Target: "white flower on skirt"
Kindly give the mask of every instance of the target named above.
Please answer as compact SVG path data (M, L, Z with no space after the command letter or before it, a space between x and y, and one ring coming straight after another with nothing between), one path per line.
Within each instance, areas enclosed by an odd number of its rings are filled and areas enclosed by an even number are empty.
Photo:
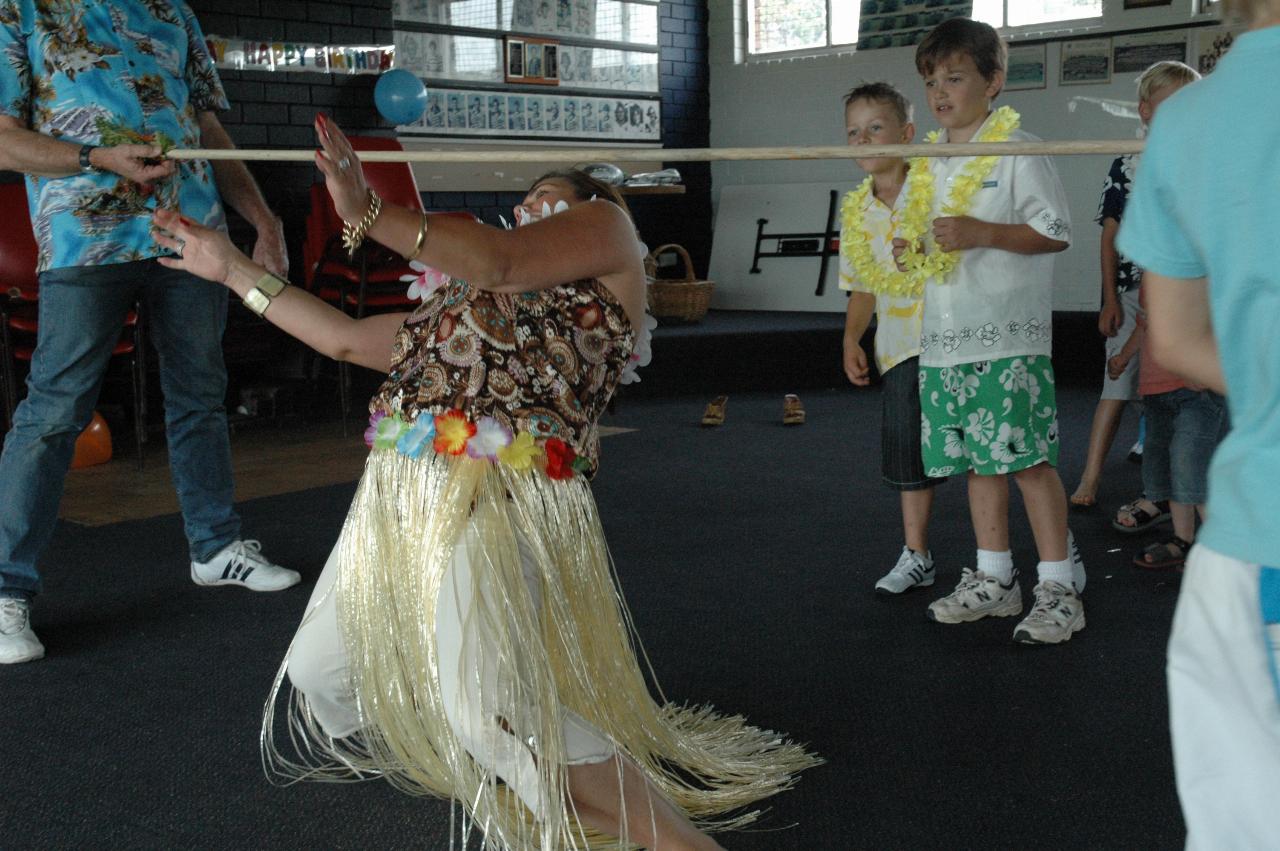
M999 380L1003 388L1007 391L1028 389L1028 373L1026 365L1023 360L1016 358L1001 372Z
M941 376L944 390L952 395L959 402L976 396L979 384L978 376L965 374L963 371L952 368L943 368Z
M931 438L932 428L931 423L927 416L922 414L920 426L921 438L923 446L931 446Z
M1028 454L1025 429L1021 427L1014 427L1005 422L1000 424L999 430L995 440L991 444L992 460L1005 463L1010 463L1022 456Z
M965 431L969 438L980 445L985 446L989 444L995 432L995 420L994 415L989 409L979 408L978 410L970 413L965 424Z
M947 428L944 432L944 452L947 457L952 458L967 457L968 450L963 440L962 433L959 429L951 428Z

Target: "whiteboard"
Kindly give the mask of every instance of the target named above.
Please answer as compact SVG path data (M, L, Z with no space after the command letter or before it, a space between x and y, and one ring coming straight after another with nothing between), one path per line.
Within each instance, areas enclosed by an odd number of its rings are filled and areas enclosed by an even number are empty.
M837 191L837 206L832 228L839 231L839 200L853 185L838 183L803 183L799 184L729 185L719 190L709 277L716 283L711 306L718 309L845 312L848 298L838 288L839 255L830 256L824 280L824 295L815 295L822 260L817 257L760 257L757 266L759 273L752 273L759 219L768 219L764 233L820 234L826 227L831 190ZM777 249L777 239L764 240L762 247L771 252Z

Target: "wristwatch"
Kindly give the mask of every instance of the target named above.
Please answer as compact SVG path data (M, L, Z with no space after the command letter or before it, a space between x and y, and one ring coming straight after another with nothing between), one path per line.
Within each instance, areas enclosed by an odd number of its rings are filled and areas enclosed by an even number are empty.
M258 316L262 317L271 303L271 299L279 295L286 287L288 283L269 273L260 278L254 287L249 290L243 298L243 303Z
M79 154L79 161L82 173L91 173L99 170L91 163L90 157L91 151L98 147L91 144L86 144L81 147Z

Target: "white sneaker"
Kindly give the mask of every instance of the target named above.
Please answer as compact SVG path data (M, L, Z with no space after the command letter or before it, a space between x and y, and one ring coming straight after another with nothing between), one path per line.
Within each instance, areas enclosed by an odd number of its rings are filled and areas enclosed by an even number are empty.
M928 587L934 583L935 575L933 561L930 553L920 554L904 546L902 553L893 569L875 583L875 590L882 594L900 594L909 589L916 587Z
M1074 591L1057 582L1046 580L1037 584L1033 590L1035 602L1031 610L1015 629L1013 636L1015 641L1032 644L1053 644L1065 642L1086 626L1081 598Z
M1084 563L1074 536L1070 529L1068 529L1068 542L1069 558L1072 564L1073 573L1072 582L1073 590L1078 594L1082 594L1086 584L1087 577Z
M300 582L301 577L298 572L280 567L261 555L261 543L256 540L237 540L226 546L208 561L191 563L191 575L194 582L202 586L237 585L256 591L276 591L286 589Z
M42 659L45 653L45 649L31 628L29 615L30 605L27 600L15 598L0 598L0 664L13 664Z
M952 593L931 603L926 614L932 620L942 623L958 623L975 621L988 616L1006 617L1019 614L1023 606L1016 572L1007 584L1002 584L997 578L965 567L962 571L962 578Z

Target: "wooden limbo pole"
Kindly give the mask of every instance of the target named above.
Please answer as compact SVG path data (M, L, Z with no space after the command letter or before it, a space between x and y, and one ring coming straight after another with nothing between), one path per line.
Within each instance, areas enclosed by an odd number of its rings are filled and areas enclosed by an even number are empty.
M1144 143L1141 139L1050 142L1018 142L792 147L734 147L677 149L655 148L569 148L551 149L358 151L357 155L362 162L459 163L562 162L693 162L791 160L829 160L883 157L916 157L1011 155L1115 155L1141 152ZM174 149L166 154L171 159L237 160L251 161L312 162L316 153L312 149Z

